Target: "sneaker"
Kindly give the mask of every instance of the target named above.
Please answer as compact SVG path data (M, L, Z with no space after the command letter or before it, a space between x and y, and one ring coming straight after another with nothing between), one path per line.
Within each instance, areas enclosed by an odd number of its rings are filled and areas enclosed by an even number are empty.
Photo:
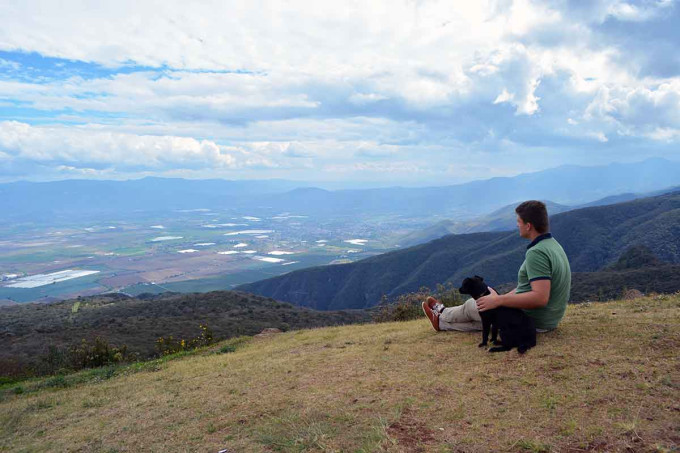
M439 313L433 311L428 303L428 301L424 301L422 304L423 311L430 321L435 331L439 331Z
M428 306L429 306L431 310L439 314L441 314L445 308L444 304L438 301L433 297L431 297L431 296L427 298L426 302Z

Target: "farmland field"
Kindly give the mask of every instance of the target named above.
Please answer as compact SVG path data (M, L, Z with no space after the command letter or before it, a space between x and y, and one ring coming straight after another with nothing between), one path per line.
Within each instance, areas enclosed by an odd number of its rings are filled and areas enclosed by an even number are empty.
M240 212L233 210L214 211L205 209L185 210L162 213L134 213L111 218L99 218L86 224L64 220L52 224L28 223L17 226L0 223L0 278L0 299L16 302L45 302L106 292L124 292L130 294L170 291L189 292L231 289L240 284L271 277L305 267L349 262L398 248L395 238L407 231L403 226L405 219L376 218L371 219L342 217L317 219L292 213L273 213L267 207ZM98 271L93 274L32 288L11 287L20 279L37 275L61 272L68 270L84 273Z

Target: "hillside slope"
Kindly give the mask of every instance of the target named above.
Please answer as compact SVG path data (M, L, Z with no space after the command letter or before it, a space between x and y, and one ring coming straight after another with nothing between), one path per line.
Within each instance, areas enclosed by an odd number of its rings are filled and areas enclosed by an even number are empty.
M451 234L463 234L479 232L510 231L514 230L516 218L515 209L521 199L488 214L465 221L448 219L440 221L424 229L411 232L399 239L399 244L406 247L421 244ZM543 200L552 215L578 209L626 202L637 199L658 196L668 193L680 191L680 187L670 187L665 189L646 193L627 193L611 196L582 205L566 206L547 200Z
M491 232L510 231L515 228L516 216L514 210L518 203L516 202L505 206L486 215L467 221L457 221L449 219L438 222L425 229L414 231L399 239L399 244L403 246L409 246L421 244L451 234L465 234L479 232ZM554 215L558 213L565 212L576 208L555 203L548 200L541 200L546 204L548 211Z
M528 242L518 236L516 232L498 232L447 236L425 244L373 257L352 263L299 270L277 277L240 286L240 290L319 309L363 308L375 305L384 293L390 297L448 281L458 284L468 275L482 275L491 285L516 281L516 273L523 260ZM612 205L581 209L551 216L551 231L567 252L573 272L593 272L615 263L624 252L634 245L644 245L662 262L674 264L680 263L680 191L669 194Z
M199 451L260 452L265 451L442 452L506 451L510 452L675 451L680 444L680 405L677 398L680 381L677 352L680 347L680 294L609 303L569 306L564 320L556 331L538 336L538 345L522 357L515 351L492 355L478 348L479 333L434 332L425 318L411 322L337 327L290 332L271 337L254 338L232 353L198 355L144 367L136 372L102 374L99 380L84 384L70 384L69 379L26 382L20 395L13 385L0 392L0 451Z
M35 367L47 353L50 346L65 347L79 344L83 338L91 342L97 335L116 346L126 345L129 351L146 358L156 353L156 341L159 337L192 338L198 336L200 324L209 326L216 338L228 338L241 335L253 335L270 326L283 330L346 324L370 321L369 313L361 311L322 312L306 309L259 296L231 291L217 291L208 293L166 294L146 297L132 298L118 294L97 296L46 304L25 304L0 308L0 337L5 345L0 350L0 376L20 373L22 369Z

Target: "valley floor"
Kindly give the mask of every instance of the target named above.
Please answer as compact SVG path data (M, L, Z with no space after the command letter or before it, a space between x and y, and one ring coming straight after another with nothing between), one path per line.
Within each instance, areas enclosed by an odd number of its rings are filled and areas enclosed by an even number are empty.
M195 355L161 363L141 372L116 376L101 381L17 393L6 390L0 403L0 451L154 451L259 452L263 451L466 452L488 451L571 452L596 451L677 451L680 441L680 294L606 303L571 305L559 330L538 336L539 345L521 357L516 351L492 355L479 348L480 334L434 332L426 319L400 323L370 324L305 330L249 339L231 353Z

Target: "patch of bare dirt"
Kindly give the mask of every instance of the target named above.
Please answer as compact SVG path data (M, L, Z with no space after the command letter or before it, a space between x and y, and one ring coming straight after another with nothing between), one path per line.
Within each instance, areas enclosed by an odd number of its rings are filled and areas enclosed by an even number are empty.
M420 452L425 451L423 446L435 442L434 432L428 428L419 420L413 415L409 409L405 409L398 420L389 425L386 431L389 436L397 441L398 445L408 452Z
M622 299L625 300L633 300L638 299L645 296L644 295L641 291L640 291L636 289L629 289L623 293Z
M254 336L257 337L262 338L265 337L269 337L283 332L279 329L275 328L266 328L263 330L258 334Z

